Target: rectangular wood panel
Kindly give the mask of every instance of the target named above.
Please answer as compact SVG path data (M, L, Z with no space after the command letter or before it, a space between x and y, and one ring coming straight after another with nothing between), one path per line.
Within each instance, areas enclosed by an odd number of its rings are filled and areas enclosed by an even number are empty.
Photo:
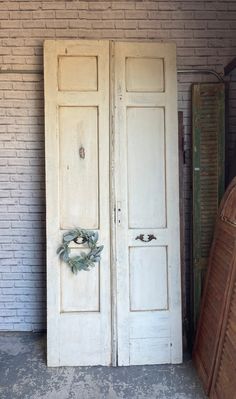
M133 311L163 310L168 308L168 280L167 269L168 269L166 247L154 247L150 248L140 247L138 248L130 247L130 257L129 261L130 267L130 310Z
M98 76L97 63L97 57L92 57L60 56L58 59L58 89L64 91L97 91L98 87L97 76Z
M164 108L138 107L127 107L127 133L128 149L127 153L128 159L128 167L129 215L129 228L158 228L166 226L166 191L165 182L166 178L165 167L165 145Z
M159 58L131 57L126 57L126 91L137 92L160 92L164 91L164 60Z
M60 150L59 154L60 174L60 208L61 228L70 229L79 226L89 229L99 229L99 203L98 170L98 114L97 107L60 107L59 112L60 138L59 136Z
M76 276L72 274L68 266L62 262L60 266L61 274L60 282L61 284L61 312L98 312L100 308L100 265L97 264L90 272L82 271ZM84 245L79 248L73 248L73 244L71 247L71 256L78 256L81 251L88 252L88 248Z

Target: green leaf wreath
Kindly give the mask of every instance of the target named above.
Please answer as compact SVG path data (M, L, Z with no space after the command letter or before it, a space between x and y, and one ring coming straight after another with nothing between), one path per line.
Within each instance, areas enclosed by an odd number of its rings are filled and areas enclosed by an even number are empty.
M58 248L57 253L64 262L68 264L74 274L77 274L77 272L83 270L87 271L94 267L96 262L99 262L101 258L101 252L105 246L97 246L98 237L98 233L93 231L78 228L67 232L63 236L63 241L62 245ZM90 249L90 253L81 252L79 256L70 257L70 250L69 245L72 241L78 244L82 244L87 243Z

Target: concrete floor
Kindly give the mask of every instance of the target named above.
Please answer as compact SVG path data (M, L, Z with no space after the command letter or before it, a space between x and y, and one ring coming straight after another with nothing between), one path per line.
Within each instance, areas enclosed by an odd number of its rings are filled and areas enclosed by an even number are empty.
M121 399L200 399L205 398L200 383L190 360L186 360L182 365L137 366L127 367L72 367L46 368L46 344L45 335L28 333L0 333L0 399L7 399Z

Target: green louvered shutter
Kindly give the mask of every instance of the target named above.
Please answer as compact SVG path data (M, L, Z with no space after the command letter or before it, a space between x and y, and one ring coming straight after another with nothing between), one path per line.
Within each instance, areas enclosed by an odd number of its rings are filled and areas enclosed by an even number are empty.
M207 263L210 250L218 206L224 191L224 165L225 143L225 87L224 83L194 84L192 88L192 105L193 145L193 242L192 246L193 252L193 314L194 328L195 330L198 317L204 277L207 267Z

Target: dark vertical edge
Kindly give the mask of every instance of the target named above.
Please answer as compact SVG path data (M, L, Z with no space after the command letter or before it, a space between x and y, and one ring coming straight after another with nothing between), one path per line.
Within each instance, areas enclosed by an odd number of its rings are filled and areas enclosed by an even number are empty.
M184 170L184 136L183 115L183 111L178 111L178 132L179 154L179 203L180 225L180 251L181 273L182 300L182 309L183 331L183 343L184 349L187 349L187 330L186 326L187 314L187 293L186 286L187 288L186 281L186 268L184 256L184 247L185 243L184 234L184 180L183 176Z
M225 187L227 187L230 182L230 166L229 153L230 155L229 146L230 141L229 132L229 96L230 84L231 83L227 82L223 85L225 85Z
M192 89L192 141L192 151L193 189L192 187L193 195L192 203L193 209L193 229L192 238L193 242L192 251L192 259L193 281L193 330L196 331L196 325L199 311L201 291L201 271L199 265L199 261L201 257L200 239L201 235L200 214L201 214L200 203L200 153L201 129L199 121L200 115L200 90L201 86L198 84L193 84Z
M218 207L219 205L221 200L223 196L225 189L225 169L226 171L225 164L225 147L226 149L225 142L225 84L223 83L218 85L218 99L219 117L218 121L219 125L218 134Z

